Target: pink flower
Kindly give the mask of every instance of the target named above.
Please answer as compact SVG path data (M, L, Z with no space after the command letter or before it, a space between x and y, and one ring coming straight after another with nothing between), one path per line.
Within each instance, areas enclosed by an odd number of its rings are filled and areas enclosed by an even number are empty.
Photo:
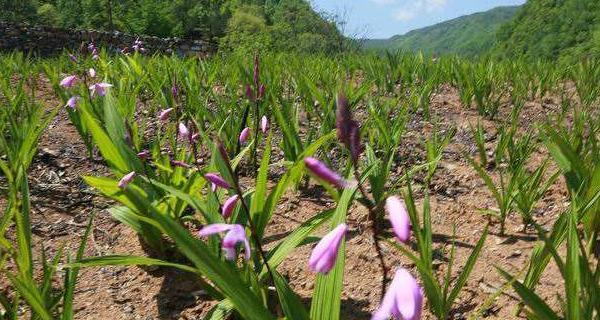
M138 157L143 160L148 160L150 157L150 151L148 150L144 150L138 153L137 154Z
M158 118L162 121L167 121L170 115L174 109L175 108L169 108L167 109L161 110L158 116Z
M106 89L112 87L112 85L107 83L95 83L90 86L89 89L91 92L91 96L93 97L96 93L100 96L105 96L106 94Z
M233 210L234 210L238 200L239 200L239 196L238 195L234 195L227 199L224 203L222 209L222 216L225 218L229 218L233 212Z
M88 71L88 73L91 78L95 78L96 77L96 73L95 69L91 68Z
M119 181L118 186L119 188L123 189L131 182L132 182L136 174L135 172L131 172L124 176L123 176L121 180Z
M259 87L258 94L258 99L260 100L264 98L265 93L266 89L264 85L265 84L261 84Z
M332 269L335 264L338 253L339 246L347 231L347 225L343 222L322 238L313 250L309 259L309 266L312 271L327 274Z
M179 123L178 129L179 135L182 138L188 140L190 139L190 132L188 128L186 127L184 123Z
M397 320L420 320L423 303L423 295L421 287L408 271L402 268L398 268L391 284L383 299L379 308L373 313L371 320L387 320L391 318Z
M268 120L266 116L263 116L261 119L261 130L263 134L266 134L269 128L269 125Z
M70 75L61 80L60 85L61 86L65 88L72 88L75 84L77 82L78 78L76 75Z
M216 186L221 187L226 189L230 189L231 187L229 183L222 178L219 174L213 173L208 173L204 176L206 180L207 180L213 184L213 191L216 190Z
M328 168L325 164L316 159L312 157L308 157L304 159L305 166L317 177L322 180L329 183L338 188L345 188L349 183L344 179L337 173Z
M66 107L68 107L72 109L73 110L75 110L77 104L79 99L81 99L77 96L72 96L74 97L69 98L66 104Z
M240 144L244 144L248 139L250 135L250 128L247 127L243 129L240 134L239 139Z
M399 241L403 243L408 243L411 233L411 225L410 218L405 205L403 201L399 197L395 196L392 196L387 198L385 206L385 209L388 214L388 217L391 223L394 233Z
M251 252L250 245L243 226L238 224L226 224L219 223L206 226L199 231L200 237L206 237L218 233L227 232L222 242L222 248L225 252L225 256L227 260L234 260L236 256L236 246L239 242L244 245L245 259L249 261Z
M192 134L191 139L193 142L197 142L198 141L200 137L200 133L196 132L197 133Z

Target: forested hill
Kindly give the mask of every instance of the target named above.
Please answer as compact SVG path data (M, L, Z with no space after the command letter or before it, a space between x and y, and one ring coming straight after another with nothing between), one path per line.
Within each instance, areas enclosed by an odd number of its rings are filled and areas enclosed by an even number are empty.
M496 42L496 34L500 27L512 19L521 7L517 6L496 7L488 11L464 16L410 32L383 40L366 40L365 48L384 49L401 49L413 51L421 51L431 54L458 54L468 56L474 56L489 52Z
M498 55L506 57L526 56L534 58L557 59L557 58L570 60L583 58L587 56L600 56L600 0L529 0L511 22L502 27L498 34L499 43L494 51Z
M83 29L116 30L134 34L154 35L164 37L176 36L201 38L218 42L221 48L253 51L260 50L277 50L307 52L339 52L348 43L338 30L334 22L313 10L307 0L156 0L0 0L0 20Z

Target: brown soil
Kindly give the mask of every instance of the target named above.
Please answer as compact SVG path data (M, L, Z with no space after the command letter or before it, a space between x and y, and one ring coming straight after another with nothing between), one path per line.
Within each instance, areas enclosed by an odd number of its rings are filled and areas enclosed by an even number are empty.
M70 252L75 252L91 213L95 217L86 255L126 254L145 255L135 232L113 220L106 210L112 204L92 191L81 179L81 175L106 175L108 171L101 162L89 160L86 149L64 111L61 111L44 135L30 175L33 197L32 227L36 253L43 246L52 253L64 242ZM468 126L478 120L477 111L464 109L460 104L456 90L444 86L432 99L431 112L441 121L443 129L456 125L457 133L445 154L430 191L435 252L448 253L452 240L453 228L456 227L457 262L452 275L457 276L488 220L478 210L495 207L495 203L481 180L461 155L463 149L475 156L475 146ZM215 302L204 296L193 276L172 270L150 270L137 267L106 267L81 270L76 293L76 319L199 319ZM498 227L494 225L468 283L457 303L453 318L460 319L473 314L490 295L504 283L493 266L499 266L516 274L525 267L537 239L532 231L523 234L519 216L515 214L507 219L507 237L497 236ZM350 233L348 244L341 319L369 319L371 312L378 306L381 278L380 267L372 244L364 208L354 205L349 214ZM288 194L278 207L265 241L270 248L299 224L322 210L334 206L330 200L316 196L317 192L301 191L295 194ZM291 286L308 302L312 295L314 275L308 270L307 262L311 247L305 246L296 250L279 268L280 272L290 279ZM536 220L548 229L566 206L566 191L560 179L545 196L538 208ZM401 157L416 162L423 159L422 135L432 128L424 128L421 121L412 121L399 153ZM537 291L555 308L563 285L556 265L550 264L543 276ZM483 317L490 319L518 319L512 313L517 303L514 292L508 291L496 300ZM559 106L551 101L528 103L522 116L523 125L528 126L537 121L543 121L550 110L558 110ZM388 266L405 266L417 275L413 265L395 249L385 244L385 258ZM59 105L48 84L43 84L42 98L50 108ZM494 145L495 122L483 121L490 134L489 149ZM444 275L447 264L439 254L439 275ZM536 162L546 157L541 151L533 155ZM500 119L507 118L509 106L505 106ZM434 318L426 311L424 319Z

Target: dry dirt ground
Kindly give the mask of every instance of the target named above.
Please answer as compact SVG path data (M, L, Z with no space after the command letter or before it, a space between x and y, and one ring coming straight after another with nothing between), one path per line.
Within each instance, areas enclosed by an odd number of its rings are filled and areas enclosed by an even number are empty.
M134 232L112 219L106 209L112 204L89 189L81 179L81 175L104 175L108 173L102 162L89 160L85 147L65 113L61 111L45 133L31 171L33 237L36 253L43 247L52 252L64 242L70 252L75 252L91 213L95 217L86 255L126 254L145 255ZM478 119L476 111L463 108L454 89L445 86L432 97L431 112L442 121L443 127L456 126L458 131L445 153L430 190L435 248L437 252L448 252L452 241L453 227L456 226L457 264L452 274L456 277L485 226L488 219L479 213L480 209L495 207L495 203L481 180L460 154L465 149L475 156L475 148L468 124ZM199 319L215 303L203 295L194 278L187 274L167 269L151 270L134 267L106 267L81 270L77 287L75 305L77 319ZM503 282L494 265L518 274L524 268L537 239L532 230L523 234L519 216L514 214L508 218L506 237L497 236L498 226L492 226L479 260L454 310L453 319L462 319L472 314ZM355 205L349 213L349 233L341 319L368 319L378 304L381 279L380 267L371 242L364 208ZM334 203L311 188L286 196L278 207L265 242L271 247L303 221L324 209L332 207ZM296 250L279 268L282 274L290 279L291 286L308 302L312 294L314 275L308 270L307 262L311 247L305 246ZM559 179L542 200L537 210L536 220L548 229L567 204L564 182ZM423 159L422 134L428 130L420 121L412 121L399 151L400 156L416 162ZM562 280L555 265L550 264L540 282L538 291L552 306L557 307L556 295L562 291ZM517 302L514 292L508 291L498 297L483 317L487 319L518 319L512 314ZM525 125L544 120L547 114L560 108L550 99L527 104L520 121ZM385 243L385 256L388 266L405 266L417 275L413 265L395 249ZM42 98L48 106L55 107L59 104L46 83ZM494 146L494 122L483 121L489 132L488 149ZM436 264L440 275L444 274L447 263L439 254ZM533 155L537 162L545 157L541 150ZM504 106L500 119L507 116L509 107ZM434 319L429 313L424 312L424 319ZM2 290L9 290L3 280Z

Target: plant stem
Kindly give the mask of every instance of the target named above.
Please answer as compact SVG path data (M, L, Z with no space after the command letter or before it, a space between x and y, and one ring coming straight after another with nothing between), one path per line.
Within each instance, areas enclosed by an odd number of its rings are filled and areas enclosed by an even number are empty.
M231 174L233 179L234 184L234 188L236 193L240 199L243 209L246 214L249 226L251 230L251 237L266 267L270 277L273 284L275 284L275 279L274 274L269 264L267 259L257 232L251 216L251 213L249 209L243 196L243 193L240 187L238 177L234 173L228 162L227 167ZM274 291L277 291L276 287Z
M359 190L362 195L365 199L367 203L365 206L369 212L368 216L370 223L375 250L381 265L382 277L382 284L381 288L380 299L383 300L385 293L388 281L387 272L388 270L385 261L378 235L379 233L379 229L377 221L377 209L369 197L361 182L359 173L356 165L353 161L353 169L354 175L357 180Z
M255 102L255 116L254 137L254 146L252 156L252 164L251 166L252 170L256 170L257 158L258 137L259 127L259 103L257 99Z

